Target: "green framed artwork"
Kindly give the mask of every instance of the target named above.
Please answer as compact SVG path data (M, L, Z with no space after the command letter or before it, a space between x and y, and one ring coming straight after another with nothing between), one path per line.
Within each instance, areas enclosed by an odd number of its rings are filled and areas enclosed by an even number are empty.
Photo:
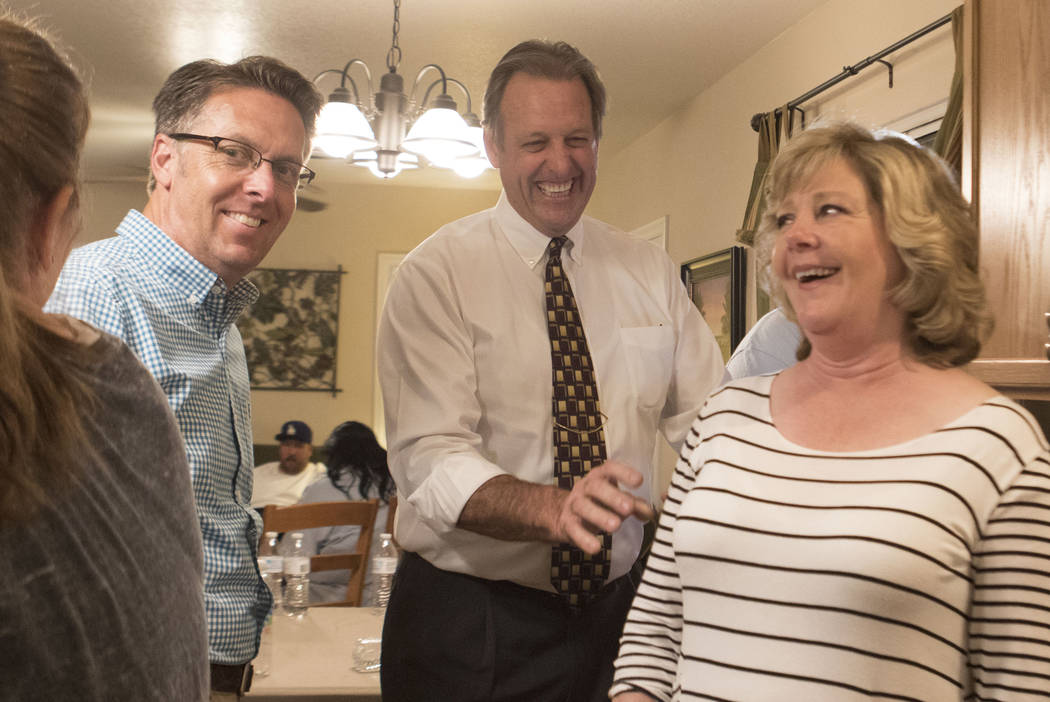
M773 306L771 297L761 285L756 283L756 321L772 310Z
M744 336L746 328L746 249L741 246L735 246L687 262L681 266L682 279L692 300L711 329L722 352L724 362L728 360L736 346Z
M344 272L341 267L335 270L272 269L258 268L249 277L261 292L256 303L239 318L238 327L243 337L252 390L282 390L339 392L336 383L339 308L341 281Z

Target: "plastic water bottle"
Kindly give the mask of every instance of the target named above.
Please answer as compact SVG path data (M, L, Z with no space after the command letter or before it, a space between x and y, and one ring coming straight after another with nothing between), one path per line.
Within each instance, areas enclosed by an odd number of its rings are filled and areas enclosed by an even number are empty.
M300 532L294 532L290 536L292 546L289 554L284 558L285 590L284 604L287 615L302 617L306 614L309 601L309 585L310 557L304 546L304 535Z
M267 676L271 673L273 654L273 610L267 613L261 633L258 652L253 662L253 675L263 677Z
M266 532L264 542L260 547L258 561L260 574L273 596L273 611L280 611L282 604L283 557L278 553L278 532Z
M272 593L274 601L273 609L267 613L261 634L258 654L253 663L255 675L265 676L270 674L272 665L273 631L273 614L280 609L282 602L282 589L283 559L277 552L278 532L267 532L264 541L260 547L258 561L259 570L262 578Z
M384 612L389 600L393 576L396 570L398 562L398 553L393 541L392 533L381 533L377 551L373 558L372 569L375 583L374 600L375 613L380 614Z

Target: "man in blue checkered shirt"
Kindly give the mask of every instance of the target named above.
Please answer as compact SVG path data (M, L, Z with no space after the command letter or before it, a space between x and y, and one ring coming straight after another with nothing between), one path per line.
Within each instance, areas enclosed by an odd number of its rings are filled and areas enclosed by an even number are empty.
M196 60L170 75L154 101L156 131L151 153L149 199L142 211L131 210L117 228L117 236L84 246L71 254L46 309L73 315L123 339L160 383L176 416L189 459L204 548L204 587L212 677L212 700L238 698L250 680L250 662L256 653L262 624L273 601L260 577L255 558L261 523L251 507L253 455L248 376L242 340L233 322L258 296L258 290L244 277L259 264L294 214L297 189L315 175L305 166L315 123L323 98L309 80L277 60L252 56L233 64Z

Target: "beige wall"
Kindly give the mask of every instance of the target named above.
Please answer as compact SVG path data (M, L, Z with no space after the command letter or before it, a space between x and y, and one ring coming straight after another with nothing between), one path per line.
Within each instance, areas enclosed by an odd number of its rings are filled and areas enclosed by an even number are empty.
M408 252L442 224L495 204L498 193L489 191L393 187L391 182L328 189L330 204L325 211L314 213L299 212L262 264L267 267L332 269L341 264L347 272L343 277L340 306L337 384L343 391L334 398L327 393L259 391L253 393L253 424L257 443L270 443L281 422L292 417L302 419L313 427L318 445L338 423L352 419L373 426L374 356L376 317L376 270L378 253Z

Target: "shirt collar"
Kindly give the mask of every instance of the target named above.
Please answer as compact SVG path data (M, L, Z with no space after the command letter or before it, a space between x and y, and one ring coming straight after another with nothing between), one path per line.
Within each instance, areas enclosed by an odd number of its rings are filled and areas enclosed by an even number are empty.
M257 300L259 292L255 285L246 278L242 278L232 289L228 289L221 277L197 260L139 211L131 209L117 228L118 234L131 240L138 250L145 252L160 275L176 289L194 308L203 305L210 294L230 293L230 298L240 303L240 308Z
M508 241L522 259L530 268L534 268L544 256L551 238L538 230L520 216L507 199L505 192L502 192L494 210L495 219ZM582 216L566 235L570 242L563 250L563 255L567 255L578 265L582 265L582 255L585 237Z

